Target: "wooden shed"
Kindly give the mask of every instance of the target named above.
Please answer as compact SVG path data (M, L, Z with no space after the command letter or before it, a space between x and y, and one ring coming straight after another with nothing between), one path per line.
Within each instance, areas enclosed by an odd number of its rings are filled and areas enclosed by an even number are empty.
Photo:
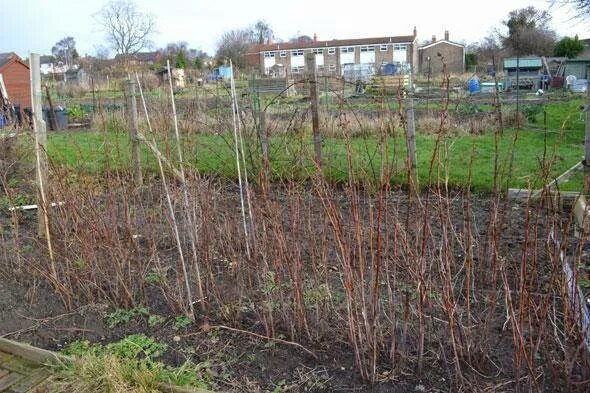
M590 78L590 58L579 58L575 59L566 59L565 75L574 75L578 79L586 79Z
M29 66L17 54L10 52L12 53L0 53L0 73L4 82L9 102L14 105L19 105L22 109L31 108L31 96L30 75Z

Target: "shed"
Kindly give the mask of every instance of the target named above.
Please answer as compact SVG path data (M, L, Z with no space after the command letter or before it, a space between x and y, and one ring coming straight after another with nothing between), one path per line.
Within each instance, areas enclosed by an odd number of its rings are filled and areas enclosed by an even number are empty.
M505 76L505 85L506 89L530 89L535 90L541 87L544 66L541 57L531 56L532 57L514 58L507 58L503 60L503 65ZM518 87L517 84L517 78L518 80Z
M31 108L31 96L30 73L28 64L23 61L17 54L12 52L8 53L0 53L0 73L4 82L9 101L11 104L20 106L22 109Z
M577 58L577 59L566 59L565 74L566 76L570 75L574 75L578 79L587 79L590 77L589 72L590 62L590 58L581 59Z
M71 68L64 73L64 80L66 84L75 85L85 88L89 88L89 76L83 68L78 67L76 68Z
M184 88L186 86L184 69L176 68L171 68L172 81L172 85L174 89L180 88ZM168 70L165 68L158 72L158 76L161 84L168 83Z

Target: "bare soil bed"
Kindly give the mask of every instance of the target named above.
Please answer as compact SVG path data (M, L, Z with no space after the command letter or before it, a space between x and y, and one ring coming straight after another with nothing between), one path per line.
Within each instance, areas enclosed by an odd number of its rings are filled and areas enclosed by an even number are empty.
M332 187L322 196L321 187L277 188L264 204L253 196L258 240L250 252L260 257L260 264L238 270L240 254L246 254L242 241L239 202L236 188L224 185L197 202L202 219L199 250L211 260L206 281L209 309L204 313L197 307L195 323L179 327L174 318L181 314L182 281L178 279L178 260L160 189L149 189L132 202L104 194L80 201L74 212L64 209L54 214L53 231L57 258L74 266L78 257L78 273L62 273L63 281L80 290L71 294L70 310L47 278L47 252L44 241L36 240L36 212L25 212L15 217L2 212L3 244L0 256L0 335L57 351L74 341L112 342L139 331L170 345L163 359L170 365L181 365L187 360L197 363L208 361L211 387L220 391L270 391L289 388L293 391L370 391L375 392L514 391L516 385L542 391L588 391L588 362L561 292L564 286L547 235L555 229L565 243L573 238L568 216L549 207L457 193L445 196L423 195L420 202L408 200L406 192L389 191L380 197ZM146 260L146 265L123 265L129 272L122 282L136 276L129 299L118 298L112 281L97 289L87 283L108 279L107 271L96 279L87 265L102 266L100 258L114 258L115 249L121 259ZM115 309L130 309L140 306L165 319L155 327L148 323L148 315L140 315L110 328L108 318ZM359 321L372 306L379 308L369 325L376 326L374 333L360 334L368 326ZM169 266L172 272L164 271L170 285L161 285L149 273L160 272L159 266ZM386 267L370 262L365 272L356 270L364 261L374 261L376 244L381 244L378 258ZM351 306L347 315L347 301L375 295L379 300ZM365 369L375 366L373 382L359 372L359 356ZM348 294L347 268L353 273L354 294ZM124 235L126 226L133 227L140 236L130 239ZM298 290L303 293L305 310L297 309ZM420 324L425 327L424 346L420 355ZM138 206L126 224L127 205ZM360 342L375 352L373 364L370 349L353 350ZM297 289L297 274L303 275L303 289ZM89 223L76 225L82 211ZM577 252L575 242L567 246L572 254ZM367 285L357 282L363 273ZM292 271L298 262L303 263L299 271ZM364 237L355 248L355 238ZM191 230L182 225L181 234Z

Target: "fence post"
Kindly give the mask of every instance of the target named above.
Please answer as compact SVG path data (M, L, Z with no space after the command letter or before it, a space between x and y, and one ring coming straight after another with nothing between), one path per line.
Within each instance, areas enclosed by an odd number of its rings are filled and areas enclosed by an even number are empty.
M269 181L270 170L269 149L269 143L267 131L266 126L266 112L259 107L259 129L261 141L261 146L263 162L263 170L265 181Z
M126 90L128 112L129 116L131 129L130 132L131 145L132 161L135 185L138 187L142 185L142 175L140 157L140 150L138 134L138 123L137 104L135 90L135 82L129 77L127 81Z
M418 188L417 165L416 151L415 130L414 101L411 96L408 101L407 112L407 150L409 167L410 183L410 189L417 192Z
M42 98L41 85L40 62L40 55L31 53L30 58L31 101L32 107L32 118L35 140L36 168L36 179L38 190L38 235L41 237L45 236L47 243L51 265L51 272L54 278L57 279L57 275L51 240L49 227L48 206L45 190L47 182L47 172L48 166L46 125L43 119L42 112Z
M305 57L305 66L307 73L307 78L309 86L311 106L312 118L313 139L315 154L315 160L317 165L321 168L322 164L322 144L319 126L318 101L316 68L316 61L314 53L308 53Z
M45 187L47 179L46 173L48 168L47 161L46 147L47 143L46 124L43 119L42 110L42 99L40 69L40 58L38 54L31 54L30 59L31 85L32 111L32 117L35 139L36 167L36 180L38 191L38 205L39 209L38 220L38 235L43 237L46 233L46 222Z

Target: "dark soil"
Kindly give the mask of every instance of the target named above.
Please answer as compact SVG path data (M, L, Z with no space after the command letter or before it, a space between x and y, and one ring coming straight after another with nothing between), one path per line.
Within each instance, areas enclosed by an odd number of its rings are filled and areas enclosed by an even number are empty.
M451 378L445 369L437 366L441 361L426 353L427 365L421 378L412 369L401 367L402 373L394 376L385 372L379 373L377 382L369 384L362 380L355 369L353 353L348 343L338 338L347 336L345 332L339 332L332 337L326 337L315 343L298 342L317 355L316 359L296 346L255 337L244 332L238 332L214 327L224 323L214 315L183 328L174 327L174 314L155 287L148 289L149 312L166 317L166 322L156 327L149 327L146 317L137 317L127 324L109 330L106 320L107 314L113 310L106 303L78 304L73 312L67 312L60 298L44 280L33 279L30 274L17 271L8 272L0 266L0 335L51 350L60 350L75 340L88 340L92 342L112 342L134 333L142 332L168 344L170 348L163 358L167 364L182 365L187 359L194 362L211 361L210 371L214 389L221 391L272 391L282 381L294 391L436 392L453 390ZM522 229L525 225L525 207L515 203L505 206L506 220L502 228L501 247L504 257L517 256L524 238ZM512 333L503 326L505 319L499 318L491 332L501 347L493 355L496 362L510 363L512 358ZM473 199L473 209L479 234L485 237L491 202L487 197ZM512 391L513 385L507 375L500 374L483 378L482 386L487 386L497 391ZM27 213L20 218L20 230L32 236L36 229L35 213ZM263 329L258 322L245 320L239 328L248 331L263 334ZM30 258L38 257L34 240L25 239L30 255L24 254L24 264ZM11 255L2 255L0 261L8 261ZM540 223L540 231L546 230L545 223ZM455 207L459 212L463 206L458 202ZM496 370L490 369L488 375L493 375ZM9 220L8 216L1 216L1 220ZM464 373L470 372L466 366Z

